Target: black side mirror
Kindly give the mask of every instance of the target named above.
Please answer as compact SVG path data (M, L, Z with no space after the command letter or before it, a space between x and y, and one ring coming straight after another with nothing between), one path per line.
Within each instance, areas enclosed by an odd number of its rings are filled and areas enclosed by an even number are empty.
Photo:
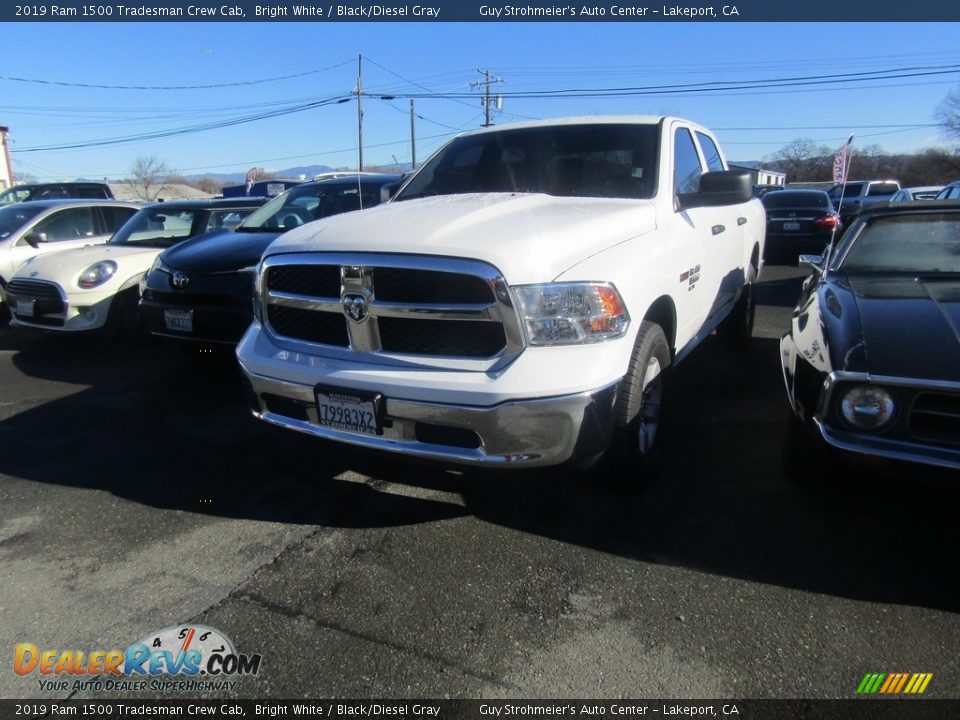
M741 170L711 171L700 176L700 188L698 192L682 194L678 197L681 210L699 207L709 207L741 204L747 202L753 197L750 172Z
M48 238L46 234L47 233L33 232L23 236L24 241L33 247L38 248L40 243L44 243L48 242Z

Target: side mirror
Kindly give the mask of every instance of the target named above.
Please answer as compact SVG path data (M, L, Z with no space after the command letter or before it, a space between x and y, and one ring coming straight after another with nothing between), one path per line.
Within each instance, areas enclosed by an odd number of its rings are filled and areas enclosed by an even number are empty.
M798 267L810 270L816 274L822 274L824 269L824 263L825 259L823 254L818 255L810 254L803 254L799 256L798 263Z
M24 241L33 247L38 248L40 243L45 243L49 241L46 233L32 232L23 237Z
M699 207L709 207L742 204L749 201L753 196L750 172L741 170L711 171L700 176L700 190L694 193L679 194L679 202L681 210Z

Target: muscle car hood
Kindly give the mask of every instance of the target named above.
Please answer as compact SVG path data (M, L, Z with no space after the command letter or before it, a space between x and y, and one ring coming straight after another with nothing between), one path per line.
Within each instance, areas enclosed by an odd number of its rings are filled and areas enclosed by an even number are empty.
M904 277L886 278L851 277L848 281L856 299L868 367L871 374L949 380L960 380L960 280Z
M231 272L256 265L269 244L278 237L279 231L268 232L218 231L193 238L177 245L164 252L162 259L165 264L174 269L189 272L209 273L216 272Z
M101 261L112 260L117 264L117 269L112 278L96 290L104 289L114 284L118 285L138 274L146 272L155 259L161 252L161 248L118 244L106 244L66 250L36 256L18 270L16 277L52 281L62 286L67 292L83 292L77 287L76 282L82 272L93 264Z
M269 249L267 255L298 252L347 251L438 255L478 259L496 266L511 284L551 281L572 265L600 251L656 228L656 214L652 202L640 200L554 197L543 194L520 194L493 193L444 196L388 203L367 210L336 216L308 224L284 234Z

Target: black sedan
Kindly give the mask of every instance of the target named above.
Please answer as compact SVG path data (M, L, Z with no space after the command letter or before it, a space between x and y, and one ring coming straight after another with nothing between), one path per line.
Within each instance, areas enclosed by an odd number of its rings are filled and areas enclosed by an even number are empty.
M841 230L840 217L827 193L819 190L782 190L763 195L761 199L767 214L767 227L765 259L769 264L794 264L801 253L821 253L834 236L838 237Z
M254 270L267 246L283 232L308 222L341 213L374 206L389 198L402 179L402 175L371 173L301 184L275 198L251 215L232 232L204 236L181 244L161 254L143 281L139 310L141 322L155 335L191 342L236 344L252 321L252 294Z
M808 479L839 459L882 459L884 466L896 461L960 470L960 202L920 201L863 210L830 256L808 256L802 259L813 268L792 318L791 329L781 340L781 363L792 414L785 445L785 469L797 479Z

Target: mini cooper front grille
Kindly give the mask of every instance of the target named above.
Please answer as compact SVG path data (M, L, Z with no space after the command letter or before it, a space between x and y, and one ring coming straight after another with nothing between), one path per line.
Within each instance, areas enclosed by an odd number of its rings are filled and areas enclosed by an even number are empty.
M519 352L522 345L522 331L505 282L493 267L478 261L407 255L302 253L265 259L262 282L266 324L278 338L350 349L355 352L434 357L483 362Z
M61 295L57 286L50 282L34 280L15 278L7 285L7 291L9 294L29 298L61 301Z

